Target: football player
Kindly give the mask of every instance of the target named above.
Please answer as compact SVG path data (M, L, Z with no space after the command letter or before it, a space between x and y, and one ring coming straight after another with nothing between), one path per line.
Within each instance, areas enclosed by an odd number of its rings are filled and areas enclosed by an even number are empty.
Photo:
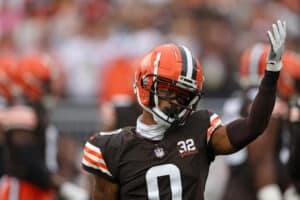
M58 130L50 123L44 99L47 95L51 95L51 85L53 78L55 72L47 55L28 55L20 58L17 69L15 73L14 80L20 91L13 106L6 111L4 121L5 141L4 145L5 165L4 173L5 177L0 185L0 199L6 200L7 199L25 200L29 199L34 200L52 200L56 199L58 193L66 199L79 199L87 196L86 191L67 181L63 177L58 174L57 152Z
M286 22L277 21L272 27L272 31L267 31L271 46L265 73L260 85L258 93L255 98L248 117L238 119L224 126L218 114L205 110L196 110L197 104L202 96L203 78L200 64L193 56L188 48L171 44L162 45L155 48L144 56L136 73L135 82L135 91L140 105L143 109L142 115L138 117L136 127L129 127L109 132L101 132L91 136L85 145L82 161L83 168L94 174L94 188L92 194L93 199L203 199L203 195L210 164L216 155L229 154L237 151L247 145L262 133L267 125L274 106L277 81L282 66L281 57L283 52L286 34Z
M140 115L140 107L137 102L132 87L134 80L134 67L135 59L131 60L129 56L120 56L117 57L107 64L106 68L102 74L103 80L101 85L99 95L100 93L99 106L99 112L102 124L102 130L109 131L131 125L134 125L137 117ZM110 84L113 82L115 84ZM106 86L110 85L110 87Z
M57 168L56 154L57 148L57 139L58 133L56 128L49 124L48 113L47 107L45 105L45 100L47 96L51 95L51 85L53 81L54 67L50 57L46 54L31 54L23 56L19 59L18 68L15 77L15 81L20 91L16 99L16 104L21 105L25 105L33 108L37 115L38 122L37 123L37 127L39 135L36 140L40 145L44 157L43 158L47 163L50 170L51 168L54 172Z
M291 82L294 87L295 91L295 95L293 97L290 102L289 122L289 131L290 135L289 144L289 150L290 156L288 162L288 169L291 178L291 182L288 188L285 192L284 196L286 200L292 199L300 199L300 175L299 171L300 167L300 137L299 133L300 127L300 96L299 98L300 90L300 56L294 53L294 62L298 67L296 68L288 67L289 74L291 75Z
M16 58L13 56L4 55L0 56L0 178L3 174L4 166L3 149L4 151L4 137L2 127L2 121L5 117L5 109L9 106L13 104L14 88L13 76L14 76L17 65Z
M0 199L7 200L13 198L17 200L35 199L54 200L55 198L54 186L51 180L50 172L47 168L46 164L43 161L43 152L41 147L41 144L36 142L38 137L41 135L38 130L38 121L36 113L32 108L25 106L13 106L6 111L4 122L3 124L5 137L5 147L4 151L5 159L5 175L0 185Z
M289 101L294 93L295 88L293 84L293 77L291 71L299 71L299 59L297 60L293 51L286 50L282 56L283 68L280 75L278 83L278 90L275 104L269 124L263 135L249 145L248 148L226 157L230 168L230 174L224 196L223 200L231 200L245 198L262 200L270 198L275 200L283 198L281 193L287 186L289 181L285 167L284 161L280 155L287 150L287 146L282 138L287 138L286 129L286 123L288 118L289 106ZM239 71L240 83L242 90L229 99L224 104L223 117L229 121L234 117L239 116L247 116L254 97L258 89L259 82L263 75L265 69L269 48L266 44L258 43L244 51L241 57L240 67ZM264 154L260 153L264 150Z
M50 67L42 56L25 56L20 58L13 76L15 85L18 91L14 97L14 105L7 110L6 113L4 128L5 134L5 150L4 154L6 159L5 168L5 173L6 177L0 186L1 191L0 196L1 199L9 199L14 196L21 200L25 198L33 199L35 198L44 199L54 199L55 195L53 191L53 185L51 179L52 175L56 170L57 166L56 159L56 146L57 132L54 127L48 127L45 110L42 108L42 104L40 100L46 93L44 87L50 83ZM30 118L30 127L27 123ZM4 188L10 188L7 192Z

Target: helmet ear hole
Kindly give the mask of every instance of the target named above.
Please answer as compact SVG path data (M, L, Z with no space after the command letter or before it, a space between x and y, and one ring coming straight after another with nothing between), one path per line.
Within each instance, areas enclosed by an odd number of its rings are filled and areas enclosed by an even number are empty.
M148 86L149 84L149 80L147 76L144 76L141 80L141 86L144 88Z
M141 79L141 84L142 88L143 88L145 84L143 83L145 82L144 79Z

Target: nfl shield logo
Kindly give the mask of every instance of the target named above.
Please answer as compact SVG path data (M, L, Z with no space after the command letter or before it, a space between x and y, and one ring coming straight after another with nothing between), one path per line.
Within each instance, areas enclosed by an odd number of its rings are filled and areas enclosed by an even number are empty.
M160 147L156 147L154 150L155 154L157 158L162 158L165 154L164 149Z

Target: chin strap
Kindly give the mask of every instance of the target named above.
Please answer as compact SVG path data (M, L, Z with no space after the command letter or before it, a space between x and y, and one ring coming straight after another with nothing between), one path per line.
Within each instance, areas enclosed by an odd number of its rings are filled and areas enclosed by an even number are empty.
M174 119L172 118L170 118L157 107L154 107L152 110L152 115L156 123L162 126L166 126L164 127L169 128L174 121Z

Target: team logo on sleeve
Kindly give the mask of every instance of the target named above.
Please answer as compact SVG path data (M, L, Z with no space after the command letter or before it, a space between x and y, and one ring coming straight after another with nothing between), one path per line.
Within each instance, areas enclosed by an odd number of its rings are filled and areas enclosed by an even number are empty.
M182 140L177 142L177 148L179 152L180 157L182 157L182 158L189 155L194 154L198 152L197 150L193 139L189 138L190 139Z

